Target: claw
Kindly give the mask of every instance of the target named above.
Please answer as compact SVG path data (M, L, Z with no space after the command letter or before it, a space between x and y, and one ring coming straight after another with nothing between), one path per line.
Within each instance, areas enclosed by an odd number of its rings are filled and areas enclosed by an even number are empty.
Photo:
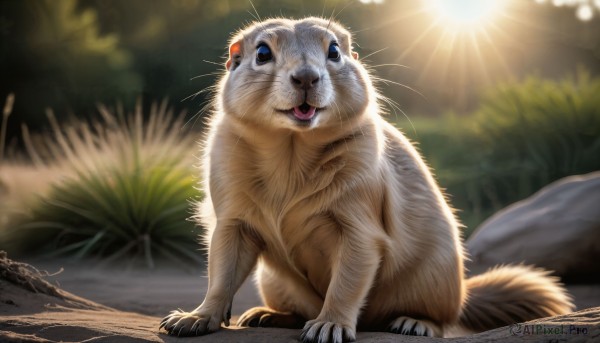
M159 329L166 327L167 324L170 318L170 316L168 316L163 319L162 320L160 324Z
M163 328L168 331L167 327L167 323L169 322L165 321L163 323L162 321L159 327L159 329L163 329Z
M224 322L225 326L229 326L230 325L231 313L232 307L232 303L230 302L228 306L227 310L225 314Z
M356 340L355 333L355 329L350 326L339 323L324 321L312 320L307 322L301 334L300 339L302 343L331 343L352 342Z
M304 330L301 334L300 339L303 343L305 340L306 333Z
M212 317L196 312L184 312L179 309L178 310L172 311L171 314L162 319L159 326L159 329L165 329L170 336L182 337L204 335L216 330L211 330L208 325Z
M197 319L191 327L190 331L196 331L197 329L197 327L199 323L200 319Z
M417 320L409 317L402 316L393 321L389 326L388 331L399 334L415 336L435 336L434 324L427 320L421 319Z
M256 318L252 318L248 323L248 326L251 327L259 327L259 325L260 319L255 317Z
M338 338L341 340L343 340L344 332L343 328L338 326L334 326L332 333L332 335L331 335L334 341Z

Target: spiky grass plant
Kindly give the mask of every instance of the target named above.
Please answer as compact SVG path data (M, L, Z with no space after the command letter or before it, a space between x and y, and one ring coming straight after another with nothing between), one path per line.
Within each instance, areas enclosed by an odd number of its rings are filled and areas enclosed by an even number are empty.
M201 197L201 192L194 187L196 183L193 167L196 148L196 136L182 131L182 117L175 119L164 103L152 106L148 120L144 121L141 106L137 105L134 115L125 116L120 108L114 113L104 106L98 107L103 120L90 124L81 122L61 128L50 114L53 136L45 138L45 147L35 149L35 153L50 161L47 166L57 166L65 172L62 180L52 184L49 191L43 194L32 204L29 215L13 230L12 241L23 250L43 250L54 255L68 255L77 258L96 256L111 261L132 257L142 257L149 267L154 267L157 255L179 262L201 260L197 243L198 228L189 220L192 201Z
M12 112L13 107L15 98L14 93L10 93L7 97L3 111L2 116L0 127L0 165L4 159L4 154L6 138L6 133L8 121L9 116Z

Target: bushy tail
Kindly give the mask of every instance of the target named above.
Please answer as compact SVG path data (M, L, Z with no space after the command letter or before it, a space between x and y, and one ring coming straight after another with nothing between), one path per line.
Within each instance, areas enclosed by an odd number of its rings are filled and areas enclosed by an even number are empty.
M539 318L569 313L574 309L572 299L556 277L549 276L550 272L527 266L520 265L516 266L502 266L493 268L485 273L466 280L468 295L467 301L459 320L459 325L468 330L480 332L512 324Z

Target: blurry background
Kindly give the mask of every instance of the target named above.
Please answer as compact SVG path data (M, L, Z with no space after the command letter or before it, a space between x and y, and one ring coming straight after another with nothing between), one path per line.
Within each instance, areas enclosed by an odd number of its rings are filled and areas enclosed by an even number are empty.
M115 258L135 251L152 266L154 255L174 255L165 242L175 247L200 231L186 219L191 212L189 199L201 198L202 192L191 187L196 181L196 142L203 127L210 92L194 94L214 84L223 70L229 36L258 17L249 0L0 0L0 98L8 97L4 112L0 172L0 249L29 251L51 244L51 251L81 255L109 255ZM494 212L537 191L546 184L565 176L600 170L600 0L414 0L252 0L260 18L275 17L333 16L354 33L355 49L377 78L377 88L391 100L386 104L389 119L417 143L466 227L465 236ZM194 253L192 247L176 251L180 258Z
M207 95L183 102L187 96L214 83L216 76L192 79L197 76L222 70L228 37L255 18L249 0L176 0L172 1L62 0L29 0L19 1L1 0L0 5L0 64L2 79L0 94L17 93L19 101L14 104L20 119L10 122L9 142L18 135L20 122L26 122L33 131L45 127L44 109L50 107L62 118L69 115L86 116L94 112L96 103L121 101L130 105L141 95L147 103L168 97L177 109L197 110ZM600 70L600 16L598 1L557 0L551 1L513 0L487 0L478 2L496 4L488 14L462 27L440 12L440 0L401 1L299 0L276 1L254 0L260 17L322 15L329 17L332 13L355 33L355 48L364 56L383 50L367 58L368 65L401 64L407 67L383 66L375 69L377 75L407 85L423 93L426 99L402 88L382 87L411 116L436 116L453 110L462 114L475 109L483 89L499 82L518 79L531 74L556 80L583 68L595 76ZM469 20L469 12L486 11L485 6L469 0L448 0L450 10L457 11L460 20ZM583 20L577 7L566 5L583 3L592 13Z

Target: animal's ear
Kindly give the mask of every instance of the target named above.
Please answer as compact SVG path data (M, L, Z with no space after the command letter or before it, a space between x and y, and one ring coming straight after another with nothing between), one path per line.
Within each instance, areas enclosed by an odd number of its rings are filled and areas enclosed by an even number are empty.
M225 65L227 70L233 70L238 66L239 66L242 56L242 40L234 42L229 46L229 55Z
M353 59L358 60L359 55L358 54L358 53L353 50L353 44L352 40L351 35L348 31L342 29L341 40L341 45L344 50L349 51Z

